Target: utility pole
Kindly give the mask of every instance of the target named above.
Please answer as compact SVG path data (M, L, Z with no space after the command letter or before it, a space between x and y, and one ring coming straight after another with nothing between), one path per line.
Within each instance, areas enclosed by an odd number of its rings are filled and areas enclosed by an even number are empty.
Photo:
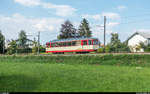
M38 50L37 54L41 53L40 52L40 30L38 33Z
M3 45L3 55L5 52L5 40L4 38Z
M17 46L16 49L16 56L18 52L19 51L17 51L19 47L17 42L16 45Z
M105 41L106 41L105 37L106 33L105 35L106 31L106 16L104 16L104 54L105 52Z
M104 33L104 48L103 52L105 53L105 48L106 36L106 16L104 16L104 26L98 25L96 26L99 27L103 27Z

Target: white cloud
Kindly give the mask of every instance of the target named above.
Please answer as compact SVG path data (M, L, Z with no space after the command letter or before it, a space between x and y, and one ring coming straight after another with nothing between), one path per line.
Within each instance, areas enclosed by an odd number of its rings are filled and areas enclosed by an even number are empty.
M119 19L120 17L120 15L116 13L110 12L104 12L100 14L91 15L89 14L85 14L81 15L83 19L84 18L97 20L99 20L103 19L104 15L105 16L110 19Z
M43 8L51 9L55 10L55 14L58 16L71 16L75 14L76 9L68 5L57 5L55 4L42 2L41 0L15 0L15 2L26 6L39 6Z
M115 22L110 22L106 24L108 25L106 26L113 27L119 25L121 23Z
M100 20L101 19L101 15L97 14L95 16L94 14L92 18L96 20Z
M120 19L120 15L116 13L110 12L104 12L103 11L102 16L106 16L107 18L114 19Z
M143 32L150 33L150 29L136 29L138 30L134 30L134 32Z
M80 16L82 16L82 18L92 18L90 17L94 15L84 14Z
M122 10L127 9L127 7L122 5L121 5L117 7L118 10Z
M59 30L61 25L64 21L64 19L52 18L27 18L17 13L18 14L15 14L11 16L2 16L1 14L0 19L0 28L4 34L7 40L8 39L16 39L18 36L18 32L20 32L20 30L25 30L27 34L33 34L33 35L37 34L37 31L42 31L49 32L49 34L54 34L53 33L57 34ZM54 36L50 35L49 37L53 37ZM47 36L46 34L45 36Z
M15 0L16 3L19 3L26 6L35 6L40 5L41 1L40 3L40 0Z
M42 7L51 9L55 9L56 11L56 15L61 16L70 16L74 15L74 14L76 10L77 9L70 7L72 6L66 5L58 5L50 3L42 3L42 5L41 3Z
M100 38L98 39L103 43L104 29L105 28L101 26L103 26L103 24L101 24L98 26L92 25L93 28L90 29L94 32L92 32L94 37ZM113 27L117 26L118 25L120 24L117 22L109 22L107 23L106 24L106 35L108 39L110 38L110 34L113 33L115 33L115 30L114 32ZM107 44L109 41L110 40L106 40Z
M92 19L97 20L101 20L101 15L99 14L92 15L88 14L84 14L80 16L83 18Z

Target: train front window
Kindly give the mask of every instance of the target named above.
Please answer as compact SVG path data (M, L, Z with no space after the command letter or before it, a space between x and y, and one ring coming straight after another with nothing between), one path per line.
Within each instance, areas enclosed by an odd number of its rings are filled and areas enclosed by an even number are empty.
M93 45L98 45L98 40L93 40Z

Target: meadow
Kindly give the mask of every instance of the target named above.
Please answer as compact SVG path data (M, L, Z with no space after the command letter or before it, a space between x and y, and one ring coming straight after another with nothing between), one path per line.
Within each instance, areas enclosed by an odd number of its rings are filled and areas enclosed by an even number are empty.
M150 90L150 55L106 55L88 56L84 55L86 56L0 56L0 92L149 92Z

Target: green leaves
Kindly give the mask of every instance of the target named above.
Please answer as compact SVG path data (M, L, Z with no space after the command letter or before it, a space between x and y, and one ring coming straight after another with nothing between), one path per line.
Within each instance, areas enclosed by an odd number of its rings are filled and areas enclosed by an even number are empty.
M79 31L78 32L80 36L82 36L91 37L92 35L92 31L90 29L88 21L84 18L81 23L79 27Z
M15 53L17 49L17 45L15 40L12 40L9 44L9 46L7 50L7 54L11 54L10 55Z
M57 39L65 39L69 38L80 37L84 36L87 37L91 37L92 35L92 31L90 29L88 21L85 19L83 19L79 27L78 31L77 33L77 29L75 29L72 23L68 20L64 22L65 23L61 25L60 35L57 36Z
M19 39L18 40L20 49L21 48L25 48L27 40L28 40L27 37L27 36L25 31L21 30L21 32L19 34Z
M122 43L119 38L119 35L117 33L113 33L110 35L112 35L110 44L108 44L110 48L110 52L130 52L130 50L126 42L124 42Z
M77 37L75 36L77 35L76 30L73 25L68 19L67 21L63 22L65 23L61 25L60 35L56 37L59 39L64 39Z
M0 54L3 53L4 47L5 43L4 45L5 38L1 32L0 30Z

